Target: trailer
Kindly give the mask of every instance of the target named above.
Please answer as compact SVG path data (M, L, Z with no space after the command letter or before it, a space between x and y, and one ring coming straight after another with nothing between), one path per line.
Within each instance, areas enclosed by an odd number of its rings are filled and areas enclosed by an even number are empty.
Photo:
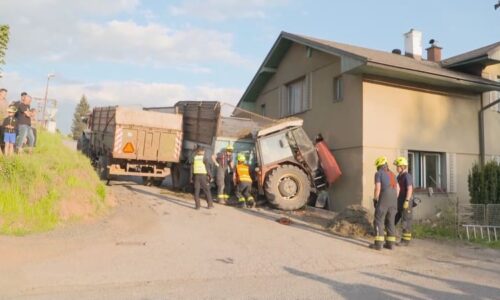
M166 113L116 106L94 108L88 119L88 128L86 135L89 140L88 154L103 179L110 180L112 176L124 175L129 176L142 176L146 184L161 184L164 178L169 175L171 164L179 162L182 148L182 142L183 134L182 129L183 119L182 115L173 113Z

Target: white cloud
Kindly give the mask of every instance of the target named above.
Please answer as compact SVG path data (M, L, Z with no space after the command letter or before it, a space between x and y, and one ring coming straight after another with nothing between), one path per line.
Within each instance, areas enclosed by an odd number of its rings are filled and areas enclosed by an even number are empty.
M256 18L265 18L267 15L267 10L287 4L289 0L276 0L272 1L266 0L247 0L243 1L239 0L185 0L179 5L168 7L172 16L181 16L186 15L193 16L214 21L223 21L229 19Z
M245 60L232 50L232 35L211 30L196 28L188 28L181 30L176 30L157 24L140 25L131 21L118 21L114 20L102 25L95 23L80 23L78 27L79 44L78 49L79 55L83 56L88 53L94 53L95 57L102 60L126 63L156 65L182 65L216 60L234 64L246 64Z
M195 73L199 72L201 63L215 62L249 66L250 63L233 50L233 38L231 34L209 29L188 27L175 29L153 21L153 17L149 16L146 25L130 19L126 21L113 19L119 12L121 18L134 17L143 13L137 0L103 1L95 0L85 1L81 0L75 1L52 0L26 1L1 0L0 19L11 26L11 39L7 53L7 62L31 62L36 61L72 63L84 61L91 63L96 61L113 62L161 67L168 66L187 68L196 64ZM97 22L96 16L102 16Z

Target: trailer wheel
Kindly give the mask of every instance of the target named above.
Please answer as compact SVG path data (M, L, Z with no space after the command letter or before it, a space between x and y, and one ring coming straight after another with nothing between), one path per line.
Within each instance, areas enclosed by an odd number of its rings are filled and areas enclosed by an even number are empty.
M311 190L308 176L303 171L297 167L292 165L281 165L272 171L265 183L265 191L266 197L271 204L282 210L286 211L299 209L307 203Z
M143 185L148 186L152 186L153 184L153 178L148 176L143 176L142 179Z
M162 185L164 178L162 177L155 177L154 179L153 177L152 183L154 186L159 187Z

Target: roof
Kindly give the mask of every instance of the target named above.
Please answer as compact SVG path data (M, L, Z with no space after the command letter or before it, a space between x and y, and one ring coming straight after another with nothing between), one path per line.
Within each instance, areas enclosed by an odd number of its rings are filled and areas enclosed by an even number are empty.
M496 82L477 76L444 68L439 63L423 60L419 60L398 54L350 45L303 35L282 32L271 49L249 86L239 102L253 102L268 81L274 74L282 59L292 44L297 43L319 51L338 56L348 63L341 63L343 72L357 72L365 74L370 74L405 80L454 88L468 89L472 92L481 92L491 90L500 90L500 85Z
M475 61L488 59L500 61L500 41L495 43L491 44L471 51L458 55L445 59L441 63L443 67L451 67L461 65L465 63Z

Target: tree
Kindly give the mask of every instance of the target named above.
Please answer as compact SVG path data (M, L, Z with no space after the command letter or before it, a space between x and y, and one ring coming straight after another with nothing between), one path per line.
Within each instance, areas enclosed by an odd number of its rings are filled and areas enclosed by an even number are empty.
M6 63L5 62L4 58L6 53L7 47L9 40L9 26L7 25L0 25L0 65L4 65ZM0 69L1 71L1 67Z
M80 102L78 104L75 109L72 126L71 128L73 139L78 140L82 134L84 129L86 125L83 120L83 118L87 116L90 112L90 106L85 95L82 95Z

